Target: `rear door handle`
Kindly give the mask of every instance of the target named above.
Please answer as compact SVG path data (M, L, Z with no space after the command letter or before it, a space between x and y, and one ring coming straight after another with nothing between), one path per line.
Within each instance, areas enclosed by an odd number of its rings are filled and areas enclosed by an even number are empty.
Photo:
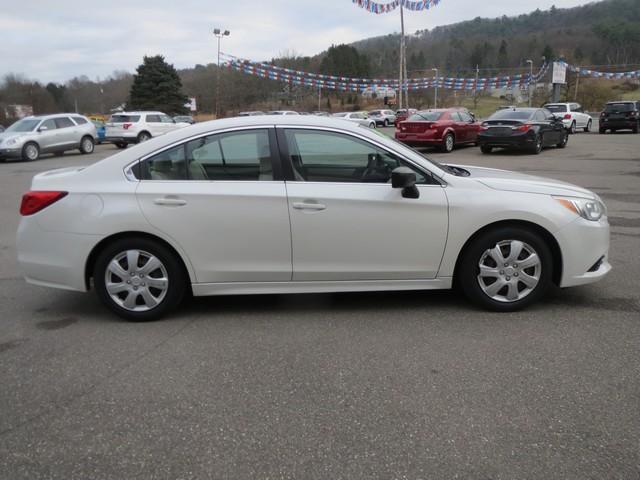
M165 198L158 198L154 200L154 204L162 206L183 206L187 204L186 200L181 199L177 198L167 197L163 197Z
M326 209L326 205L317 203L294 202L293 202L292 205L294 209L307 210L315 210L317 211Z

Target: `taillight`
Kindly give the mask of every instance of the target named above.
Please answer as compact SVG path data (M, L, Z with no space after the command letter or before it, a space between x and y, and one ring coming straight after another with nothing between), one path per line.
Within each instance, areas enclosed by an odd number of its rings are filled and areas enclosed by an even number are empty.
M636 111L632 111L630 114L630 116L634 116L632 117L638 116L638 112Z
M606 113L605 112L601 112L600 116L603 117L607 116L606 115Z
M513 129L522 132L526 132L532 128L532 125L530 124L524 124L517 127L513 127Z
M66 196L69 193L65 191L30 191L23 195L19 213L24 216L35 214Z
M400 125L400 130L403 132L407 131L406 130L406 126L404 125Z
M571 119L571 114L568 114L568 113L564 115L563 118L566 119Z
M128 128L132 126L132 123L123 123L123 129L127 130Z

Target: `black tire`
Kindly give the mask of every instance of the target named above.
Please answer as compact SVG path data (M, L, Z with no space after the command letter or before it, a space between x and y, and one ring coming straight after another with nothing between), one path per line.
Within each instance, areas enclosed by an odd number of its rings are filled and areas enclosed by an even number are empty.
M21 157L23 161L35 161L39 159L40 155L40 149L37 143L33 142L28 142L22 147Z
M556 146L559 148L565 148L567 145L569 136L567 132L565 132L563 136L563 138Z
M546 243L537 233L525 228L504 226L488 231L475 238L465 249L459 261L456 282L470 301L488 310L503 312L515 311L523 308L543 297L552 285L553 271L553 264L552 255ZM522 298L509 302L496 300L483 291L478 277L480 272L480 262L487 251L494 248L498 243L508 240L517 240L531 247L540 258L540 270L537 284ZM516 280L516 289L518 290L525 285ZM502 273L509 273L503 265L503 269L496 267ZM514 277L503 277L502 279L514 280Z
M445 153L450 153L453 151L455 144L455 139L453 135L454 134L449 133L447 134L446 134L443 140L442 146L440 148L441 151Z
M592 124L592 120L588 120L587 124L584 128L584 132L588 133L589 132L590 132Z
M639 131L640 122L638 123L637 123L633 126L632 131L633 133L637 134Z
M599 134L606 134L606 129L602 128L599 128Z
M493 148L493 147L486 145L482 145L481 144L480 149L483 154L489 154L492 152Z
M389 127L390 124L388 119L385 119L384 122L384 127Z
M107 246L99 254L96 259L93 278L97 295L104 304L115 313L126 320L138 322L158 319L165 315L177 306L182 300L187 289L188 278L181 260L170 250L159 242L145 238L133 237L117 240ZM157 258L165 268L168 281L166 291L163 297L155 307L144 311L136 311L130 310L119 304L113 299L107 290L106 283L107 267L114 258L129 250L137 250L149 253ZM141 293L121 292L126 295L136 295L136 300L141 301ZM144 281L144 279L131 276L139 281Z
M95 148L95 143L94 139L90 136L86 136L81 139L81 140L79 149L82 155L83 154L92 154Z
M116 142L115 144L118 149L126 149L128 145L127 143L121 142Z
M152 138L152 137L148 132L144 131L142 132L140 132L137 137L137 142L140 143L141 143L148 140Z
M569 131L571 134L575 134L576 132L576 123L577 122L573 121L570 126L569 129Z
M531 153L536 154L540 154L542 150L543 140L541 135L536 135L535 139L534 144L530 149Z

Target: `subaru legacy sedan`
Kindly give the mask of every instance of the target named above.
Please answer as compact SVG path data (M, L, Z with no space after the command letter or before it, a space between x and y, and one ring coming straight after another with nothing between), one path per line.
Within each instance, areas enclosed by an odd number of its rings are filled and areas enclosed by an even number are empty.
M439 164L376 131L340 119L305 116L264 116L232 118L201 123L154 138L87 167L56 170L36 175L20 206L21 220L17 235L18 259L28 283L78 291L94 290L107 307L128 320L147 320L160 317L179 305L185 294L212 295L447 289L455 285L473 302L492 311L514 311L542 298L552 284L567 287L596 282L608 273L609 230L606 207L592 191L560 181L489 168Z

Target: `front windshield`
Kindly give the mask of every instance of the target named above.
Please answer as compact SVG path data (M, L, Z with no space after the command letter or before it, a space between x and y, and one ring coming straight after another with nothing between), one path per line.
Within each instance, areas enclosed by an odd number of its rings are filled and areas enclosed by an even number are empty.
M567 111L567 109L565 105L545 105L545 108L552 112L553 113L562 113Z
M40 122L40 120L36 119L23 119L16 122L9 127L4 131L9 132L16 132L20 133L33 131Z
M415 114L410 116L408 119L409 122L422 121L435 121L439 120L442 115L442 112L430 112L419 112Z

